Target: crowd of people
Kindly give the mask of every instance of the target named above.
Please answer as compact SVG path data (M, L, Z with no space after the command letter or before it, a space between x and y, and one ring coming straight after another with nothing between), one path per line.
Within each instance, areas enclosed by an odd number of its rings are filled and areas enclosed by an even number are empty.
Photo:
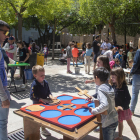
M8 40L1 44L1 47L4 55L5 65L5 67L8 74L9 69L11 73L11 79L15 78L14 77L14 74L16 70L16 67L9 67L8 64L13 64L17 62L18 60L18 62L29 63L30 54L31 56L33 52L34 53L38 53L40 50L40 49L36 44L35 42L32 42L28 45L24 40L23 42L19 40L17 41L15 41L15 37L13 35L7 36ZM26 86L26 81L24 73L24 71L26 67L24 66L22 67L20 67L20 75L23 79L23 85L22 83L21 88L25 88ZM18 56L20 57L17 57Z
M103 136L105 140L113 140L114 138L114 134L117 126L118 126L119 132L119 136L114 140L121 140L123 139L122 135L123 127L123 121L126 120L137 140L139 140L140 139L136 128L131 118L134 113L136 105L138 100L138 96L140 88L140 40L139 38L138 45L138 49L133 59L133 49L131 46L127 52L123 51L124 48L119 48L110 44L109 42L109 38L105 38L107 39L101 44L100 43L100 36L98 35L95 40L94 40L92 45L89 43L85 43L85 49L84 47L81 57L82 55L85 65L85 73L90 73L90 69L91 61L90 57L93 56L93 60L94 64L93 71L94 79L92 80L86 80L85 84L86 83L90 83L95 82L96 84L96 94L88 100L94 100L96 97L100 102L100 103L99 107L95 108L96 109L90 108L89 109L92 114L99 114L107 110L108 114L108 116L102 114L102 124ZM77 67L78 50L76 49L77 47L75 43L71 42L68 43L70 44L66 47L67 61L67 73L72 73L70 69L70 61L73 56L73 66L75 60L76 64ZM132 83L132 100L126 83L125 74L123 68L127 68L125 67L130 68L130 73L133 74ZM118 113L117 114L115 108L116 107L118 111ZM130 101L131 101L130 109L129 107ZM115 103L114 105L114 100L112 99L115 99ZM87 67L88 65L88 69L87 71Z
M126 54L123 54L128 56L126 58L122 55L123 51L122 48L118 48L110 45L108 37L101 45L100 42L100 36L96 36L96 39L94 40L92 46L90 43L86 43L86 46L82 53L82 57L84 57L85 61L85 72L89 74L90 72L90 61L91 54L93 57L94 66L93 69L93 80L85 80L85 84L95 82L96 86L96 91L94 95L89 97L87 100L93 101L99 99L99 106L94 108L88 107L89 111L94 115L98 114L102 114L102 121L103 140L114 140L114 134L118 125L119 135L115 140L122 140L123 138L122 134L123 130L123 121L126 120L137 140L140 140L140 138L136 128L132 120L132 115L134 115L135 108L138 100L138 96L140 88L140 38L138 44L138 49L133 60L132 54L133 48L130 48L129 52ZM17 51L19 55L19 61L28 63L30 55L35 52L39 51L39 49L34 42L28 47L20 40L15 43L15 40L13 36L8 37L8 42L0 46L0 140L8 140L7 131L8 116L10 103L10 94L7 88L7 79L6 70L9 70L8 66L5 71L5 67L4 60L7 64L12 60L16 61ZM48 83L45 79L45 69L41 66L37 65L32 67L32 71L35 78L31 86L30 94L30 98L33 102L33 104L37 104L41 102L46 104L46 98L48 97L53 100L57 99L52 96ZM70 64L71 58L73 55L73 65L77 65L78 52L77 46L74 42L70 42L66 49L65 55L67 58L67 73L72 73L70 69ZM123 65L129 64L130 60L133 65L130 72L133 74L132 87L132 99L131 97L126 83L125 74L123 70ZM0 19L0 44L3 44L9 33L10 28L8 24ZM44 44L43 52L45 56L45 63L47 63L48 48L46 44ZM26 82L25 78L24 73L25 66L21 70L23 81L24 86ZM45 135L50 135L50 133L42 126L42 133ZM11 79L14 75L15 69L11 69ZM129 108L130 101L131 104Z

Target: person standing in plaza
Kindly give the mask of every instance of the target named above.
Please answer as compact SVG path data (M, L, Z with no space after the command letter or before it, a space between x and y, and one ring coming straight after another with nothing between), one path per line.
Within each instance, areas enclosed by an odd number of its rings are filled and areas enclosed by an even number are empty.
M101 36L97 35L95 40L94 40L92 45L94 54L94 63L93 72L95 70L97 58L100 54L100 45L101 47L100 43L99 45L100 37Z
M122 66L123 58L122 53L123 55L123 49L120 49L119 52L115 57L116 59L117 57L120 63L121 68Z
M109 38L107 37L105 41L105 42L102 43L101 48L102 51L101 54L104 54L106 51L111 49L111 44L109 42Z
M25 48L23 42L19 40L17 43L17 44L19 48L19 61L25 63L29 63L29 52L27 48ZM21 73L23 80L23 86L22 84L21 88L25 88L26 86L26 81L24 72L25 68L25 66L21 66Z
M127 61L129 64L129 60L133 60L133 56L132 51L133 53L133 49L134 48L130 47L129 52L127 54Z
M105 55L109 58L109 62L113 60L113 56L117 51L117 47L116 47L111 50L106 51L103 55Z
M90 59L91 55L93 52L93 50L91 48L91 44L90 43L86 43L86 47L85 60L85 73L88 73L89 75L90 71ZM87 65L88 67L88 72L87 69Z
M44 66L46 64L47 66L47 62L48 50L47 44L44 44L43 52L44 54Z
M7 43L4 45L3 49L5 50L8 57L15 61L17 61L17 46L14 42L15 39L11 36L10 36ZM12 80L14 78L14 74L16 70L16 67L8 67L7 70L7 74L10 68L11 75Z
M70 44L66 47L67 59L67 73L71 73L69 74L73 73L70 71L70 61L72 56L72 52L71 48L75 45L71 42L68 43Z
M138 100L138 98L140 87L140 39L139 37L138 46L138 50L137 50L135 55L134 60L133 66L130 73L133 74L132 87L132 96L130 109L133 115L134 115L135 108Z
M77 45L75 44L73 49L72 50L73 62L73 67L75 62L76 64L76 68L78 65L77 66L77 61L79 50L77 49Z
M4 59L3 55L1 51L1 46L0 49L0 140L8 140L7 128L8 118L9 111L10 101L10 94L7 88L7 77L4 66ZM2 44L6 38L8 36L10 27L9 26L7 23L1 20L0 21L0 44Z

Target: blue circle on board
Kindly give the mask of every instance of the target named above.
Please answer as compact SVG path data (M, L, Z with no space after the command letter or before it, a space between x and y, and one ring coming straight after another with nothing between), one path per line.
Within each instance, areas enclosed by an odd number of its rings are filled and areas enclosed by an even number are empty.
M73 125L79 123L81 120L81 118L77 116L71 115L67 115L69 116L63 116L58 119L58 122L65 125Z
M71 96L63 95L65 96L61 96L57 97L57 99L64 100L70 100L74 98Z
M45 118L54 118L60 116L62 113L60 111L56 110L48 110L43 112L40 114L40 115Z
M95 108L95 103L89 103L88 106L89 107Z
M26 109L25 108L26 111L31 112L30 110Z
M75 99L71 101L73 104L84 104L88 103L88 101L84 99Z
M69 110L73 110L71 109L66 108L67 109L63 109L66 111ZM58 109L62 108L62 106L57 106ZM71 107L76 108L76 106L74 105ZM65 105L71 105L69 104L62 104Z
M82 116L88 116L92 115L89 111L89 109L87 108L83 108L75 110L75 114Z

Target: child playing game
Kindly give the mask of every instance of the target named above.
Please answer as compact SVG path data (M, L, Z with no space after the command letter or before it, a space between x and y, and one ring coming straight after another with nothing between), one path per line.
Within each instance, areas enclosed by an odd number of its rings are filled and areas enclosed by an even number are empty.
M55 99L52 95L49 88L48 82L45 79L44 81L45 77L45 70L42 66L38 65L34 66L33 66L32 70L33 76L34 74L35 79L32 84L30 92L30 98L33 102L33 104L37 104L42 103L46 104L47 103L45 99L47 99L47 97L48 97L53 100ZM41 133L46 136L51 135L44 127L41 127Z
M48 49L47 44L44 44L43 52L44 54L44 64L48 65L47 64Z
M77 65L77 61L79 50L77 49L77 45L74 45L74 48L72 49L73 61L73 65L74 67L74 62L76 62L76 66L79 66Z
M97 57L97 67L100 68L98 67L103 67L107 69L109 72L111 71L109 63L109 61L108 57L104 55L101 55ZM87 80L85 81L86 85L88 83L90 83L94 82L94 78L93 80Z
M137 140L140 140L140 138L138 134L137 130L131 118L132 116L132 114L129 108L130 101L131 99L127 85L125 79L125 74L122 68L114 68L116 69L112 69L111 74L111 84L114 89L115 93L115 102L116 106L119 111L118 110L118 115L119 127L118 126L119 133L119 137L118 137L114 140L123 140L122 131L123 133L123 121L126 120L131 129L135 136Z
M106 140L114 140L114 136L116 128L118 124L118 116L117 112L115 108L115 101L114 103L115 96L113 88L108 84L109 71L105 68L103 67L101 67L94 70L94 76L95 82L98 87L97 98L99 100L100 104L98 107L94 108L89 107L89 111L94 115L102 113L107 110L107 115L102 114L102 123L103 139ZM92 97L87 100L94 100L94 98Z

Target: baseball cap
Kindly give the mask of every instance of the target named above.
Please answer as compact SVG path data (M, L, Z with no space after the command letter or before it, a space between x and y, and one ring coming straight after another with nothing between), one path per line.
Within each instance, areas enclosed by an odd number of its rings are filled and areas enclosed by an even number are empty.
M9 40L14 40L14 38L13 37L9 37Z

